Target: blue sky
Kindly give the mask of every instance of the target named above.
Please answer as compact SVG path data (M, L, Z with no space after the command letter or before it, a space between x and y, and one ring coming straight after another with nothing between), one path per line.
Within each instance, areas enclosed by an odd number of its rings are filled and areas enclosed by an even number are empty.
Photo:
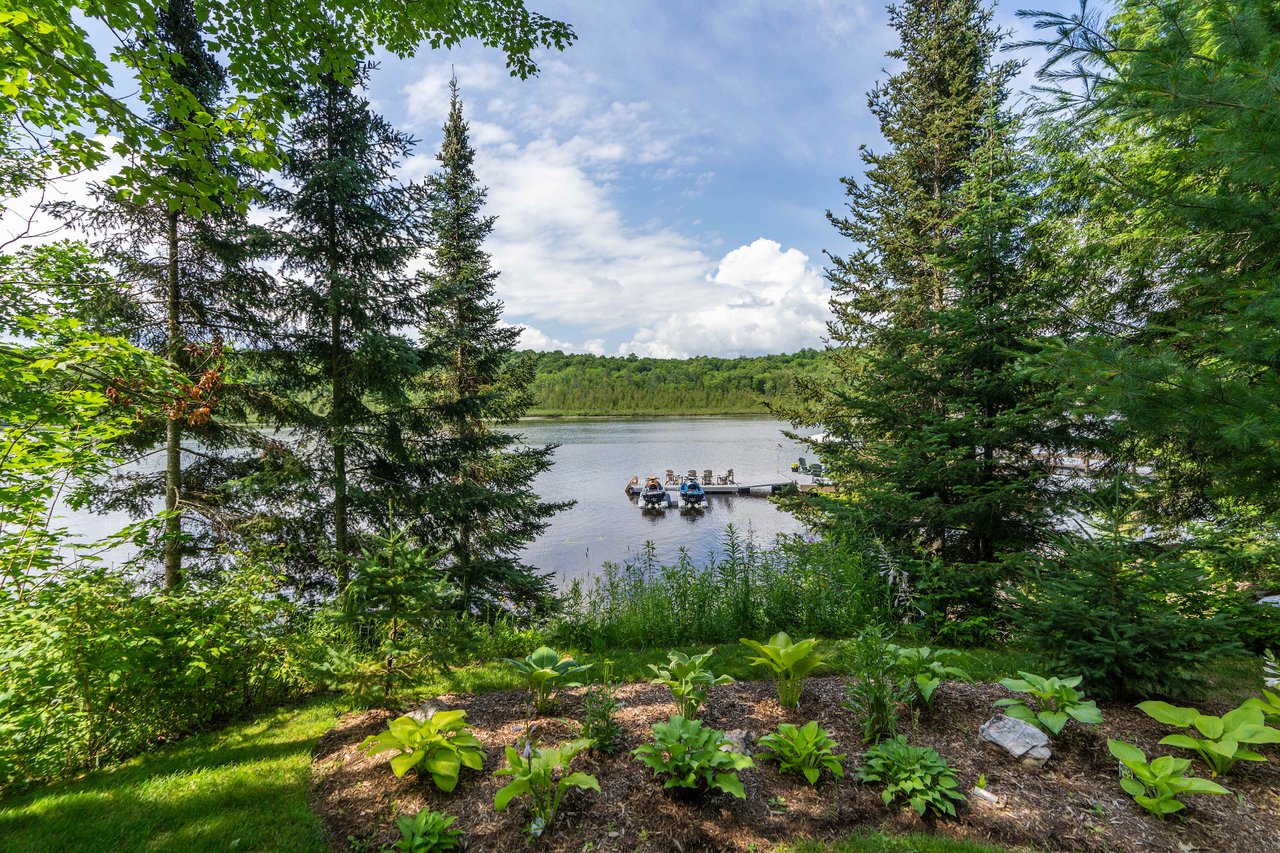
M525 327L523 345L538 349L663 356L760 354L821 346L829 313L824 250L844 255L851 248L826 222L825 211L843 208L842 175L861 175L860 145L881 145L876 121L867 108L867 91L894 69L884 54L897 44L883 5L833 0L664 0L526 0L530 8L573 24L579 40L565 52L541 54L542 75L524 82L506 75L502 54L473 44L403 60L383 56L367 90L376 109L420 140L417 155L402 165L403 179L421 179L433 168L448 104L448 79L456 72L477 151L477 173L490 190L489 212L499 218L488 246L500 271L498 294L506 305L505 322ZM996 8L997 23L1025 38L1029 29L1011 6ZM93 174L50 191L60 197L82 197ZM1036 8L1070 13L1078 0L1038 0ZM3 225L22 220L16 204ZM1044 58L1033 51L1023 56L1033 65ZM1029 68L1019 82L1024 89L1033 81Z
M536 348L663 356L755 354L821 346L827 313L823 250L845 253L849 248L827 223L824 211L843 205L841 176L861 174L858 146L881 144L876 123L866 105L866 92L892 68L883 54L897 43L882 5L829 0L695 2L532 0L532 8L572 23L580 38L567 52L544 55L540 77L525 82L506 77L500 54L472 45L402 61L384 58L369 87L376 107L422 141L421 156L406 164L405 175L417 177L431 168L447 106L447 77L456 71L477 150L477 172L490 189L490 212L500 217L490 248L503 274L498 287L510 322L526 326L525 343ZM996 10L1000 26L1028 32L1012 6ZM1072 12L1076 0L1043 0L1037 8Z

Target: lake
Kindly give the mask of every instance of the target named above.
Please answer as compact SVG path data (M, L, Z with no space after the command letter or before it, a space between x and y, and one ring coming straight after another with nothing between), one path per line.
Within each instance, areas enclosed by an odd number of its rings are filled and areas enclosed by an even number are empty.
M674 560L682 546L700 563L717 550L729 525L765 544L778 534L801 532L803 526L762 497L712 495L705 511L642 512L624 490L631 476L663 475L666 470L713 469L718 475L733 467L739 484L759 484L796 479L788 467L805 449L780 434L787 424L761 417L669 417L651 419L533 419L510 428L532 445L559 444L552 468L535 480L535 490L547 500L576 500L578 504L554 517L547 531L523 552L527 563L553 573L561 583L599 570L605 561L622 561L641 552L646 541L653 541L659 559ZM72 531L92 540L107 535L129 522L124 514L99 515L75 511L65 513L64 522ZM154 471L164 462L158 453L141 464ZM121 549L103 555L110 561L121 560L128 554Z
M577 419L524 421L516 428L529 444L559 444L553 468L535 480L535 490L546 499L577 499L576 506L554 517L548 530L524 551L525 560L538 568L554 572L562 582L599 570L605 561L621 561L640 553L646 541L653 541L660 560L673 560L682 546L699 562L718 549L729 524L763 544L779 534L802 532L803 526L764 497L711 495L706 511L643 512L624 491L631 476L664 475L666 468L681 472L711 468L718 475L733 467L738 484L759 484L794 480L788 466L806 450L781 434L787 424L761 417L667 417L650 419Z

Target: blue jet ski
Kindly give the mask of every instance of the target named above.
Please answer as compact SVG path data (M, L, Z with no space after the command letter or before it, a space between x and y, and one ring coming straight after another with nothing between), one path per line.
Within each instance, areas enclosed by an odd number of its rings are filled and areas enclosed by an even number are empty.
M681 506L693 508L703 508L706 503L706 494L696 478L687 476L681 484L679 490Z

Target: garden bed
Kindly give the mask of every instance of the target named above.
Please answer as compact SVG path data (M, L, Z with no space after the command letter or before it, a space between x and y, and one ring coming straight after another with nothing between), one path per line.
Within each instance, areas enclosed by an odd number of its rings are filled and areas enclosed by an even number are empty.
M1171 730L1128 705L1104 705L1105 725L1088 727L1071 724L1045 769L1030 769L977 738L978 728L993 715L992 700L1012 695L999 686L948 683L939 688L935 709L916 724L899 722L912 744L933 746L953 765L967 794L981 773L998 805L972 796L957 818L926 822L908 808L884 808L878 786L860 784L853 778L862 751L854 718L843 706L845 677L810 679L796 712L780 710L772 682L746 682L714 687L701 716L705 724L723 730L746 729L755 739L787 721L799 724L815 718L840 742L847 777L836 784L826 775L815 789L766 761L740 774L747 794L745 801L721 794L693 800L668 793L627 751L651 739L650 727L675 712L665 687L639 684L619 688L624 749L612 757L581 753L572 767L598 776L602 793L571 791L552 830L532 849L618 851L766 850L799 839L837 839L864 827L892 833L925 831L1009 847L1103 851L1280 851L1280 768L1275 747L1264 748L1272 760L1265 764L1242 764L1222 781L1236 796L1191 796L1181 813L1161 822L1144 811L1117 785L1117 764L1106 750L1106 737L1122 738L1153 756L1178 752L1156 742ZM491 774L504 765L503 748L517 741L526 725L527 701L523 692L499 692L479 696L445 695L442 701L465 711L487 753L484 772L464 771L456 792L445 795L412 773L396 780L384 755L370 758L356 749L365 736L382 731L395 713L375 711L347 715L322 740L315 753L312 798L335 848L392 843L400 837L393 816L430 807L456 816L469 850L512 851L529 849L523 830L529 816L518 800L503 814L493 810L493 796L504 780ZM536 718L538 738L546 744L576 738L580 690L562 696L560 718ZM1206 707L1221 714L1227 707ZM1197 762L1195 773L1208 775Z

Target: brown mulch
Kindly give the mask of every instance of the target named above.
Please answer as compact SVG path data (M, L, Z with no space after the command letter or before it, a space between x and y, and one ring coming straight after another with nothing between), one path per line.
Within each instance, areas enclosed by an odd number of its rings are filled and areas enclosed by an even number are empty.
M933 746L951 763L968 793L981 773L998 805L971 795L958 818L925 822L908 808L885 809L877 787L854 781L862 749L853 715L843 708L845 678L809 679L798 711L781 711L771 682L746 682L714 687L701 716L705 724L724 730L745 729L756 739L785 720L799 724L815 718L842 744L846 777L837 785L826 775L814 789L765 761L741 774L747 800L718 795L693 800L670 793L626 752L650 739L650 727L675 712L668 690L658 685L622 686L624 749L612 758L583 752L573 768L596 775L603 793L570 791L549 835L530 845L522 830L530 817L518 799L502 814L492 808L494 792L507 780L491 774L505 763L503 747L516 743L526 723L525 694L513 692L439 697L451 707L464 709L488 755L483 774L466 770L456 792L444 795L414 773L396 780L387 764L389 753L371 759L356 749L365 736L382 731L394 712L372 711L347 715L320 741L314 757L312 801L336 850L375 849L400 838L393 817L428 807L456 815L468 850L512 851L529 849L619 851L769 850L788 840L841 838L860 828L896 833L925 832L1005 846L1055 850L1120 851L1280 851L1280 754L1272 747L1268 764L1241 763L1223 782L1237 796L1191 796L1184 811L1162 822L1147 814L1119 787L1105 738L1115 736L1140 746L1150 757L1179 751L1156 744L1170 730L1128 705L1101 706L1107 722L1098 728L1071 724L1045 769L1029 769L976 737L980 725L993 715L992 701L1012 694L995 685L946 684L938 689L934 712L913 724L905 719L899 726L913 744ZM536 720L539 741L551 744L576 737L580 690L561 696L561 717ZM1221 713L1228 708L1208 706L1206 712Z

